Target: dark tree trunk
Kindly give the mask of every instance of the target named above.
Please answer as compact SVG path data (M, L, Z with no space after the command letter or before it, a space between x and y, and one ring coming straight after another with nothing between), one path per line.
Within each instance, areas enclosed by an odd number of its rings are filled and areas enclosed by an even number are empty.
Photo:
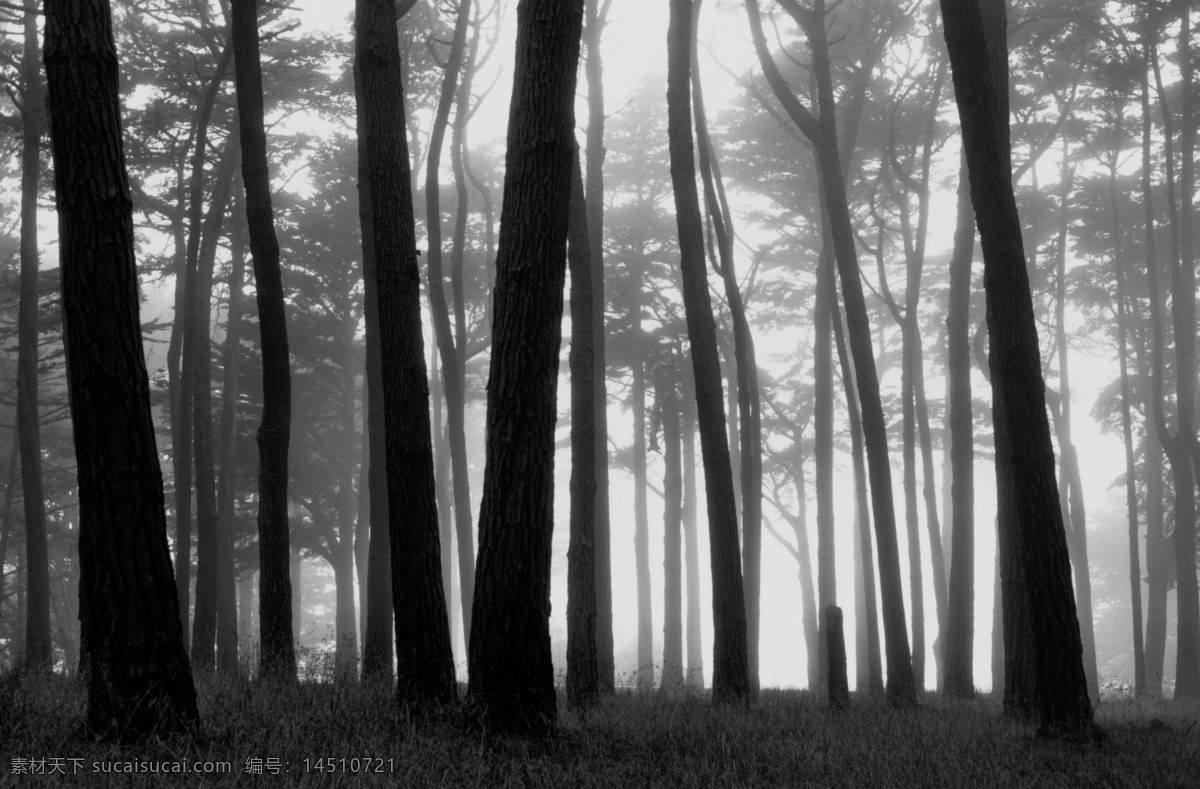
M768 81L791 119L817 148L821 182L843 294L850 351L853 357L863 424L877 543L887 658L887 694L892 704L912 704L915 700L910 650L905 618L886 431L871 340L870 325L863 296L853 230L838 149L835 118L835 104L825 26L825 3L818 0L810 11L797 8L795 14L803 24L810 45L817 87L819 116L806 110L788 87L769 52L759 16L757 0L747 0L755 46Z
M400 53L392 4L386 0L357 0L355 57L361 82L362 113L366 134L360 141L370 165L369 178L380 343L391 562L392 603L396 629L397 695L401 703L422 706L450 703L457 695L446 605L442 586L427 376L420 319L420 295L408 154L404 131L404 100L400 78Z
M949 608L943 645L946 693L952 697L969 698L975 694L973 667L974 614L974 469L973 420L971 396L970 303L971 268L974 250L974 215L970 200L969 176L964 153L960 158L956 227L950 264L950 278L947 319L948 433L951 473L951 510L946 519L953 523L949 580Z
M843 618L841 608L831 605L824 615L828 632L827 641L829 654L826 662L828 666L828 703L833 710L842 710L849 707L849 695L847 675L847 663L843 629Z
M167 543L163 490L149 401L149 385L142 346L131 205L121 137L117 65L109 4L103 0L50 3L47 9L45 58L52 125L52 145L58 207L67 372L79 484L81 593L80 610L88 689L87 725L92 734L130 741L165 732L194 730L198 725L195 690L183 641Z
M359 145L357 169L363 265L365 346L364 427L368 457L359 494L367 497L365 538L366 542L366 564L365 583L366 591L362 673L364 680L391 680L393 671L393 615L391 601L391 568L386 463L383 429L384 421L384 405L374 230L368 151ZM358 140L364 140L368 134L364 108L367 103L358 61L354 66L356 104L356 127Z
M215 667L215 649L217 625L217 500L212 422L210 313L215 258L239 158L236 143L230 143L217 174L209 210L202 227L202 239L198 252L195 288L191 296L194 300L191 358L183 361L192 365L193 405L193 432L195 465L197 533L196 603L191 644L193 670L198 673L211 673Z
M596 445L593 322L593 300L589 234L578 146L573 155L569 227L568 263L571 277L570 305L571 315L570 371L571 397L570 543L568 552L567 655L566 693L569 707L583 709L594 705L599 692L597 669L595 541L596 495Z
M440 356L447 409L447 424L451 458L456 532L459 548L459 562L464 632L469 642L470 637L474 583L474 542L465 436L465 319L460 322L460 335L456 344L445 297L443 284L440 191L438 174L446 129L466 51L466 38L471 6L470 0L459 0L451 45L441 86L439 100L431 132L426 164L425 196L428 239L427 267L430 310ZM457 279L455 313L461 309L461 263ZM460 105L457 110L460 116L465 115L467 108Z
M217 542L216 546L217 602L217 667L220 672L232 675L239 669L235 569L233 553L235 538L236 506L235 502L237 411L239 397L238 376L243 309L242 302L244 279L244 235L239 211L242 198L235 197L230 233L231 265L228 284L229 298L226 320L226 336L222 359L223 379L218 453L220 460L217 487Z
M603 253L603 163L606 151L603 144L605 116L602 71L601 35L609 5L606 1L601 11L598 0L586 0L584 38L586 49L585 73L588 89L588 123L586 135L586 173L585 200L587 209L593 304L592 319L593 357L594 370L593 374L596 440L595 445L596 508L595 531L596 629L597 670L600 691L614 692L614 660L609 495L609 472L605 336L605 299Z
M677 386L678 370L674 362L675 356L672 351L669 363L656 369L655 391L663 432L664 479L664 597L663 620L663 662L660 688L668 694L682 689L684 680L683 663L682 580L681 552L682 546L682 484L679 399Z
M713 582L714 644L713 703L747 702L749 690L745 608L737 531L738 527L728 446L723 426L723 408L715 330L705 268L702 222L698 192L695 185L694 152L690 106L690 49L692 4L687 0L671 0L668 39L668 127L672 179L678 226L684 300L691 350L709 517L710 548Z
M22 126L20 247L20 291L18 313L17 438L20 454L26 546L25 560L27 600L24 663L26 669L37 672L49 672L52 666L49 563L45 503L43 492L38 396L38 265L37 204L40 173L40 144L44 95L40 70L37 34L37 4L26 9L24 17L24 48L22 64L21 114Z
M701 628L702 615L700 597L699 537L697 525L697 503L695 437L696 432L695 399L692 391L689 360L685 356L681 360L681 395L682 491L682 521L685 545L686 589L686 684L692 690L704 690L703 652Z
M295 681L295 654L291 621L292 586L288 573L289 549L288 496L288 449L290 437L291 385L287 330L278 243L275 234L267 156L257 18L257 0L232 0L232 29L243 176L251 252L255 276L263 373L263 417L257 434L259 453L258 498L260 638L260 678L290 682Z
M998 461L1013 473L1013 512L1017 535L1018 561L1023 567L1031 609L1037 672L1037 696L1043 730L1086 731L1094 727L1081 656L1079 626L1071 590L1071 571L1054 478L1054 458L1046 409L1034 314L1011 178L1011 152L1008 143L1006 101L999 96L1007 82L995 78L989 47L979 5L961 0L943 0L942 9L970 176L972 199L983 247L995 412L1001 417L996 454L1007 453L1008 460Z
M818 260L817 280L814 309L814 348L813 352L814 398L814 446L817 528L817 602L819 643L817 648L818 664L817 668L818 680L813 687L818 694L826 690L827 664L826 632L823 616L830 606L836 605L836 557L834 541L833 463L833 418L832 325L836 293L834 282L835 273L832 246L827 237ZM828 215L822 210L822 218Z
M557 716L549 633L555 400L560 342L568 212L554 209L570 202L575 84L584 1L522 0L519 5L513 94L510 109L503 206L494 295L493 351L488 389L487 458L479 527L479 551L469 658L468 714L486 730L531 733L552 730Z

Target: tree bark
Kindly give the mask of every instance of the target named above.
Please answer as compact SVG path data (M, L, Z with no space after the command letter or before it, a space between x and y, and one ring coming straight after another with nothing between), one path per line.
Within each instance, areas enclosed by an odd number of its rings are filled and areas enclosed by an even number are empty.
M568 262L570 273L571 340L569 361L571 382L571 468L570 491L570 543L568 552L567 653L566 689L568 706L584 710L595 704L599 691L597 668L595 543L596 495L596 413L594 376L593 301L589 233L578 145L573 152L569 226Z
M1040 720L1043 731L1088 732L1095 726L1082 664L1079 626L1074 604L1065 534L1054 482L1054 459L1041 376L1036 326L1011 178L1011 152L1008 146L1006 101L999 96L1006 82L994 78L999 52L989 61L989 47L979 5L965 0L943 0L942 9L970 176L972 198L983 249L995 410L1000 415L1004 440L997 444L997 454L1005 452L1013 475L1014 507L1019 562L1024 568L1033 621Z
M632 453L634 528L635 581L637 596L637 652L636 685L639 692L648 692L654 688L654 661L652 595L649 554L649 528L647 507L646 428L646 341L640 329L641 306L639 296L644 283L640 258L636 273L637 280L632 289L634 293L631 316L634 351L631 392L633 423Z
M452 702L457 695L446 604L442 587L427 374L420 317L419 268L417 264L408 152L404 132L404 100L400 77L399 46L391 3L386 0L357 0L355 58L358 63L366 134L360 141L368 161L380 341L391 564L392 601L396 632L397 694L400 703L421 708Z
M686 588L686 684L692 690L703 691L704 685L703 653L701 627L702 615L700 597L699 539L697 524L697 503L695 438L696 430L695 399L692 391L689 360L684 356L681 360L681 412L682 476L682 507L681 512L685 546Z
M38 386L38 266L37 204L40 173L40 144L44 95L40 72L37 33L37 7L34 3L24 13L24 47L22 63L21 116L22 130L20 246L20 290L18 312L17 417L17 441L20 453L26 552L25 556L27 601L23 663L26 669L35 672L49 672L52 667L49 561L45 502L43 493Z
M722 422L724 413L719 381L719 367L714 324L705 270L703 229L693 161L694 151L690 112L690 49L692 4L689 0L671 0L668 36L668 129L672 180L678 228L685 310L691 350L709 517L710 551L713 580L714 644L713 703L746 703L749 693L745 606L729 450Z
M67 371L79 484L81 593L80 610L88 689L87 725L92 734L129 741L172 731L194 731L198 724L195 690L183 641L167 543L162 477L156 450L140 325L131 204L120 129L118 71L109 4L103 0L75 0L48 4L45 54L58 211Z
M568 212L554 209L570 203L575 84L584 1L523 0L519 5L514 88L510 110L503 206L494 295L493 351L488 390L487 458L479 527L479 552L469 659L468 715L488 731L539 733L553 730L557 716L549 633L555 399L560 341Z

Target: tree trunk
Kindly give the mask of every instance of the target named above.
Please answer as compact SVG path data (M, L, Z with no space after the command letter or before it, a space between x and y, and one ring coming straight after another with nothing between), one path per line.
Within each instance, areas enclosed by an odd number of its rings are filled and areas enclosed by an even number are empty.
M952 523L949 580L949 607L943 644L946 694L958 698L971 698L975 692L973 668L974 614L974 462L970 343L970 291L975 229L970 197L969 175L964 152L960 157L956 227L950 263L950 279L947 318L947 373L949 390L946 421L949 444L951 510L946 519Z
M197 273L191 297L194 301L191 358L183 361L192 365L193 405L193 429L196 491L196 527L197 536L196 601L191 648L193 670L197 673L211 673L215 667L215 648L217 625L217 499L212 428L211 359L212 355L210 330L211 302L215 258L239 158L236 143L230 143L215 182L209 210L202 227L202 238L197 257Z
M836 556L834 543L833 462L833 427L832 316L836 297L835 274L832 247L827 236L818 259L817 281L814 308L814 339L813 362L814 392L814 448L817 524L817 610L819 618L817 682L812 688L822 694L827 688L827 661L826 630L823 618L829 607L836 605Z
M234 553L236 518L235 484L236 476L237 414L239 396L238 375L241 352L241 326L243 318L244 256L243 224L239 220L242 197L235 197L230 230L231 264L228 286L229 298L226 320L226 335L222 361L223 377L218 455L220 459L217 485L216 564L217 586L217 665L218 671L233 676L239 669L239 627L237 621Z
M841 608L832 605L826 612L825 616L828 633L827 641L829 654L827 659L828 671L828 683L827 696L830 708L836 710L842 710L849 707L849 694L847 676L846 654L843 630L843 618Z
M255 588L253 571L249 569L237 584L239 641L241 653L241 659L248 665L256 650L253 597Z
M455 523L459 549L459 562L464 632L469 642L475 577L474 558L474 541L465 432L465 319L460 322L460 335L456 344L443 288L440 190L438 174L446 129L466 51L466 38L471 6L470 0L458 0L453 37L441 86L439 100L431 131L426 166L425 193L428 240L427 261L428 289L431 315L440 355L447 408L447 423L451 457ZM461 262L459 266L457 291L461 289ZM465 115L467 108L460 105L457 110L459 115ZM462 306L460 297L455 305L456 316Z
M510 112L503 207L494 293L493 351L488 388L487 457L479 527L479 548L469 660L468 715L488 731L539 733L554 729L557 713L549 635L551 538L553 527L553 469L555 405L569 212L552 209L570 204L575 82L584 1L522 0L519 6L513 93Z
M595 541L596 497L596 416L594 379L593 302L589 233L578 147L573 154L569 228L568 262L571 282L570 300L571 320L570 366L571 394L570 542L568 551L567 654L566 686L568 705L577 709L585 709L595 704L599 691L597 670Z
M347 270L345 275L340 308L342 312L341 407L341 431L337 510L337 544L329 546L335 551L335 676L341 681L351 681L357 677L358 659L354 581L353 577L355 561L354 538L356 509L355 504L356 434L358 364L354 346L359 317L355 308L354 272Z
M814 587L807 522L807 495L804 470L802 435L797 431L793 438L793 475L795 480L797 503L797 517L793 524L797 542L798 574L801 588L802 622L806 650L807 680L809 689L814 692L818 689L821 677L819 652L820 648L819 621L816 609L816 595ZM858 684L859 689L865 689L867 682L865 677Z
M695 451L696 422L693 387L689 385L690 361L685 357L681 357L681 395L682 491L682 520L685 546L686 588L686 684L691 690L700 691L704 689L703 651L701 628L702 615L700 597L699 539L697 524L696 456Z
M645 340L640 330L640 302L635 294L631 319L633 328L635 353L632 376L633 380L631 392L633 417L632 466L634 482L633 506L634 512L634 546L637 601L637 650L636 683L639 692L648 692L654 688L654 662L653 629L649 551L649 529L647 508L646 419ZM633 287L635 293L639 293L643 284L640 265L637 272L638 281Z
M263 414L257 437L259 452L258 496L260 639L260 678L288 682L295 680L295 653L290 614L292 587L288 574L289 535L288 512L288 448L290 439L291 381L286 318L277 239L275 233L267 156L257 18L258 0L232 0L232 29L243 174L251 253L255 275L263 374Z
M367 134L359 140L371 165L369 178L383 382L382 386L391 562L392 600L396 631L397 695L400 702L421 708L449 703L457 697L447 611L442 585L428 391L420 312L419 281L407 146L404 134L404 101L401 83L399 47L392 4L384 0L357 0L355 56L361 81L362 115Z
M710 550L713 580L714 644L713 703L747 702L749 685L744 592L742 583L732 474L724 429L715 328L705 271L703 230L693 162L694 151L690 107L690 49L692 4L688 0L671 0L668 39L668 129L672 180L678 228L685 310L690 342L709 516Z
M194 687L182 635L167 542L162 478L155 443L140 325L131 205L120 130L118 71L109 4L103 0L55 2L47 7L45 54L58 211L67 371L79 487L81 593L79 614L88 681L87 726L93 734L129 741L173 731L194 731L199 725Z
M386 463L384 440L383 388L373 211L368 151L360 144L358 154L359 211L363 260L364 316L364 434L368 457L359 494L367 496L365 540L366 544L366 573L359 572L365 579L365 618L362 673L364 679L391 681L393 670L393 615L391 601L391 568ZM368 135L365 115L366 96L357 59L354 67L357 139L362 140Z
M1089 731L1094 725L1081 658L1079 625L1072 596L1069 559L1054 479L1054 457L1046 411L1035 320L1011 177L1011 152L1007 143L1007 102L1000 95L1007 82L995 79L1002 49L989 61L989 44L978 4L943 0L942 9L970 176L972 199L983 248L995 410L1000 418L997 454L1007 453L997 466L1008 466L1013 475L1013 511L1017 534L1018 560L1023 567L1031 607L1037 672L1037 692L1042 730Z
M682 481L678 384L678 372L673 351L669 362L656 370L655 391L663 432L664 481L664 582L662 690L669 694L682 690L684 679L683 668L682 575L681 557L682 541Z
M40 171L40 143L44 97L40 71L37 32L37 8L35 4L25 10L21 113L22 127L20 247L20 291L18 312L17 437L20 451L26 550L25 556L27 600L24 663L26 670L49 673L52 667L49 562L45 502L43 492L38 396L38 265L37 206Z
M597 671L600 691L612 693L615 687L613 654L611 552L609 505L609 471L605 336L605 297L603 255L603 163L606 151L603 144L605 116L602 73L601 36L609 4L599 8L599 0L586 0L583 42L586 48L585 75L588 88L588 123L586 135L586 173L585 200L588 219L589 255L591 266L593 308L592 312L593 374L596 441L595 446L596 507L595 526L596 636Z

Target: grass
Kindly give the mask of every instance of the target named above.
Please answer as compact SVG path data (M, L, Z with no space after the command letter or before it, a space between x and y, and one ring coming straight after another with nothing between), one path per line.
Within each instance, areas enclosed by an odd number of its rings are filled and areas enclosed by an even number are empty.
M949 702L930 695L916 710L894 710L868 699L855 699L849 712L830 713L804 691L764 691L754 708L713 708L701 697L669 699L625 693L609 698L584 716L561 709L557 736L541 740L468 734L451 710L436 720L417 723L405 716L384 687L306 683L285 690L238 680L211 680L198 686L204 729L200 738L171 737L130 748L91 742L80 736L86 691L69 680L7 677L0 684L0 785L227 786L247 784L247 759L277 759L281 772L255 781L264 785L345 786L362 784L459 787L824 786L900 787L1081 786L1200 787L1200 706L1121 699L1100 704L1096 715L1109 737L1102 745L1038 739L1032 726L1005 721L992 701ZM229 761L233 772L222 775L93 775L91 771L136 761L178 762ZM80 759L64 766L76 776L15 775L15 759ZM376 759L384 773L354 772L353 757ZM333 770L319 771L315 759L331 756Z

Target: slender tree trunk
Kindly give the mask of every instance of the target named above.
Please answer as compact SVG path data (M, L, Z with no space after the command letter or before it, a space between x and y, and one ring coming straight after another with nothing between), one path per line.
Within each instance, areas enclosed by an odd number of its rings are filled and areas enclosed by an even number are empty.
M640 301L635 295L631 319L633 328L635 359L633 363L631 393L633 418L632 467L634 482L633 507L634 513L634 546L637 601L637 688L639 692L648 692L654 688L654 663L653 628L649 550L649 529L647 507L646 430L646 403L645 356L647 343L640 330ZM637 283L633 286L635 293L639 293L642 286L642 268L637 266Z
M974 446L970 372L970 290L975 228L970 196L969 175L964 152L960 157L956 228L951 256L947 324L948 423L951 509L946 520L952 523L949 580L949 607L943 644L945 675L945 692L952 697L971 698L975 692L973 668L974 614Z
M588 123L586 135L586 173L585 196L588 224L593 306L592 314L593 374L596 441L595 445L596 507L595 532L596 623L597 672L600 691L610 693L614 691L613 630L609 485L609 472L605 335L605 310L603 226L604 197L603 176L605 115L601 37L609 5L606 1L601 11L598 0L585 0L584 44L586 48L585 75L588 91Z
M239 641L242 659L249 668L249 660L254 657L256 646L253 599L255 586L254 581L254 574L253 570L248 570L237 584Z
M260 639L260 678L288 682L295 680L295 650L290 616L292 585L288 576L289 533L288 514L288 447L290 439L291 381L286 319L277 240L275 234L267 156L257 18L257 0L232 0L232 29L243 174L251 252L255 274L263 373L263 416L258 432L259 461L258 496Z
M802 607L802 623L806 648L808 689L815 692L820 683L820 649L819 620L816 609L816 595L814 587L810 547L807 528L807 500L802 435L797 431L793 437L793 476L795 480L797 501L797 517L793 524L797 545L798 572L801 589ZM865 690L867 683L865 677L858 687Z
M694 154L690 107L690 49L692 5L689 0L671 0L668 39L668 127L671 169L679 237L684 302L691 350L709 517L710 549L713 580L714 648L713 703L745 702L750 692L749 683L744 592L742 583L732 474L724 429L715 330L704 262L704 243L699 198L695 185Z
M584 1L522 0L519 6L513 93L510 112L501 233L496 266L492 358L488 390L487 458L479 527L480 545L469 656L468 716L489 731L539 733L554 729L557 714L549 636L551 535L553 527L553 471L555 404L569 211L552 210L570 203L575 84Z
M595 704L599 691L597 670L595 549L596 489L596 445L593 324L593 301L589 233L578 145L573 155L569 229L568 263L570 271L571 346L569 360L571 383L571 431L570 542L568 553L567 652L567 701L572 708L585 709Z
M813 688L815 692L824 693L827 684L825 627L823 616L830 606L836 605L836 556L834 542L833 463L833 388L832 355L832 313L836 291L833 279L835 275L832 246L827 237L818 260L817 280L814 310L814 445L817 527L817 597L816 610L819 617L819 631L817 681Z
M18 449L18 442L13 441L11 447L7 467L3 508L0 512L0 600L7 599L6 589L7 579L2 569L5 565L12 528L12 506L15 488L17 481L19 460ZM17 620L12 627L15 634L20 632Z
M371 165L369 176L383 382L382 386L391 562L392 600L396 631L397 695L400 702L420 708L452 702L457 695L446 604L442 586L427 378L420 318L419 269L417 263L409 165L404 130L404 98L401 84L399 47L392 4L386 0L357 0L355 57L359 65L365 136L359 140Z
M197 257L197 275L195 281L191 358L184 361L192 365L193 405L193 432L195 465L197 532L196 602L191 648L193 670L198 673L211 673L215 667L215 649L217 625L217 498L213 438L211 380L211 361L212 353L210 333L211 300L215 259L238 162L238 152L235 142L226 151L215 183L209 210L202 228L202 238Z
M700 596L699 537L697 523L697 500L695 438L696 430L695 399L690 381L690 361L683 356L680 371L681 400L682 484L682 519L685 547L686 587L686 683L690 689L700 691L704 689L703 653L701 628L702 616Z
M354 482L356 474L356 420L358 363L354 345L358 324L358 315L354 305L353 281L355 272L350 270L345 273L344 286L340 308L342 312L341 407L341 430L337 508L337 523L338 537L335 545L331 545L335 553L335 677L341 681L351 681L357 677L358 658L354 585L354 535L356 515Z
M999 95L1007 83L995 77L1003 49L988 61L989 46L979 5L961 0L943 0L942 9L970 175L972 197L983 250L995 409L1001 418L996 454L1006 453L1013 478L1013 507L1017 529L1018 560L1023 566L1032 610L1040 721L1044 731L1088 732L1095 727L1081 660L1079 625L1070 586L1070 570L1065 534L1054 482L1054 459L1041 376L1036 326L1011 177L1011 154L1007 138L1007 101Z
M683 687L682 556L682 483L679 400L677 388L677 372L672 354L671 361L656 370L655 391L663 432L664 481L664 567L663 658L661 689L668 693L676 692Z
M236 518L235 487L236 474L237 414L239 397L238 370L240 365L243 310L242 302L244 282L244 240L240 209L243 198L235 194L230 231L231 263L228 285L229 297L226 320L226 336L222 360L223 378L218 454L220 459L217 487L216 563L217 587L217 667L220 672L232 675L238 671L239 660L234 551Z
M49 563L45 505L42 480L42 466L38 398L38 265L37 204L40 173L40 143L44 97L40 71L37 32L37 4L26 9L24 16L24 49L22 65L22 123L20 253L20 291L18 313L17 438L20 453L26 545L26 578L27 598L24 667L33 672L49 672L52 666Z
M162 478L155 442L139 316L132 213L120 128L118 71L109 4L103 0L75 0L48 4L46 18L45 53L58 214L67 371L79 488L81 592L79 613L88 687L87 726L93 734L130 741L165 732L194 730L199 724L195 692L180 625L167 542Z

